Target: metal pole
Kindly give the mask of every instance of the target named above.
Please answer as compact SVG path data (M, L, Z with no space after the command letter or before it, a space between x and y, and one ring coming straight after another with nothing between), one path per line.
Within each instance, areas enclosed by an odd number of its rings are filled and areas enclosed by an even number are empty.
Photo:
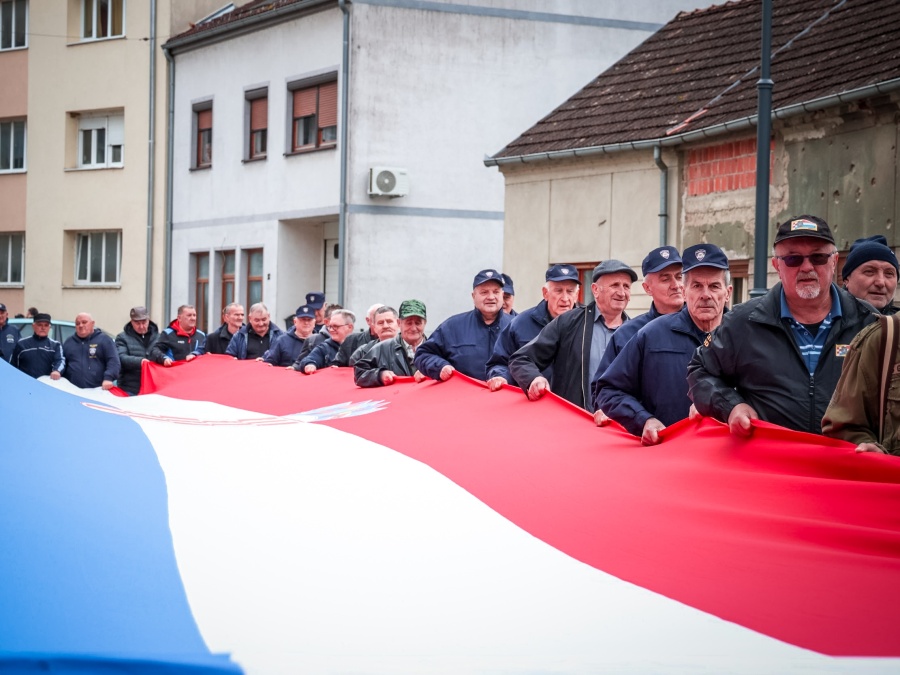
M758 81L757 146L754 264L753 278L755 287L750 291L750 297L760 297L766 293L767 282L769 211L770 157L772 93L773 85L770 75L772 7L772 0L762 0L761 53L760 77Z

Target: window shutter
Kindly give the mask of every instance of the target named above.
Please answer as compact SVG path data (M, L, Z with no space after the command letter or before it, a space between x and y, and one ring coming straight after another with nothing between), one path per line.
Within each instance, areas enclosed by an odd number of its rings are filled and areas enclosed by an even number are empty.
M337 81L324 84L320 86L319 107L319 127L323 128L337 125Z
M268 107L268 101L266 97L251 100L250 105L250 123L251 131L263 130L267 128Z
M115 146L124 144L124 116L120 115L111 115L108 119L108 144Z
M295 119L316 114L317 88L313 87L314 88L304 89L294 91L294 100L293 115Z
M197 111L197 126L198 130L204 130L212 128L212 109L205 109L207 110Z

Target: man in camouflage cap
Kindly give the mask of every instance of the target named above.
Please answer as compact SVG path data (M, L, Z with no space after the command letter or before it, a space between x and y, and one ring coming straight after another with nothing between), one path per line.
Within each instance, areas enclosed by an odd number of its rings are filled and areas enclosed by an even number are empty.
M413 364L416 348L425 341L426 307L420 300L410 299L402 302L399 310L400 334L388 340L376 343L355 365L354 375L356 384L362 387L370 387L390 385L400 376L414 376L417 382L425 379L425 375L419 372Z

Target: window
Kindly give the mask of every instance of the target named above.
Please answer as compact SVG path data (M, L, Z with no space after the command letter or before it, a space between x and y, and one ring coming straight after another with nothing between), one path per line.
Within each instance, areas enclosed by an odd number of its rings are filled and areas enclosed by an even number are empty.
M24 240L24 233L5 233L0 235L0 284L14 284L19 285L23 284Z
M28 7L27 0L1 0L0 5L0 50L5 50L23 48L27 46L27 27Z
M80 116L78 127L78 167L83 168L97 168L122 167L123 161L124 115L119 114L104 116Z
M16 172L25 170L26 128L26 124L24 120L0 122L0 172Z
M244 251L247 262L247 308L263 300L263 249L254 249Z
M267 90L263 89L248 93L249 143L247 158L252 159L266 158L267 153L267 133L268 105Z
M194 303L197 313L197 325L205 330L208 325L208 303L209 275L210 271L209 264L210 258L208 253L196 253L194 257L195 280L194 299Z
M235 251L222 251L222 273L221 300L222 304L221 311L227 305L235 301Z
M84 40L95 39L101 39L124 36L124 0L83 0L82 23L82 36Z
M76 284L90 284L107 285L119 283L119 274L121 253L120 249L121 231L106 231L102 232L78 233L76 241Z
M292 98L292 143L291 150L295 152L323 147L334 147L337 139L337 81L332 81L321 84L294 90Z
M199 110L195 110L196 142L195 146L194 167L197 168L211 167L212 157L212 106Z

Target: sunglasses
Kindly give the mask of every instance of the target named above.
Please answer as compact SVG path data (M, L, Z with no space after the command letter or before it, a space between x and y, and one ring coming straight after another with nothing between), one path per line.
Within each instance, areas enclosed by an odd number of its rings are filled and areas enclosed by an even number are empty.
M794 254L782 256L774 256L778 259L784 262L787 267L795 268L801 266L806 258L815 266L822 266L828 263L829 260L836 252L830 253L816 253L805 255Z

